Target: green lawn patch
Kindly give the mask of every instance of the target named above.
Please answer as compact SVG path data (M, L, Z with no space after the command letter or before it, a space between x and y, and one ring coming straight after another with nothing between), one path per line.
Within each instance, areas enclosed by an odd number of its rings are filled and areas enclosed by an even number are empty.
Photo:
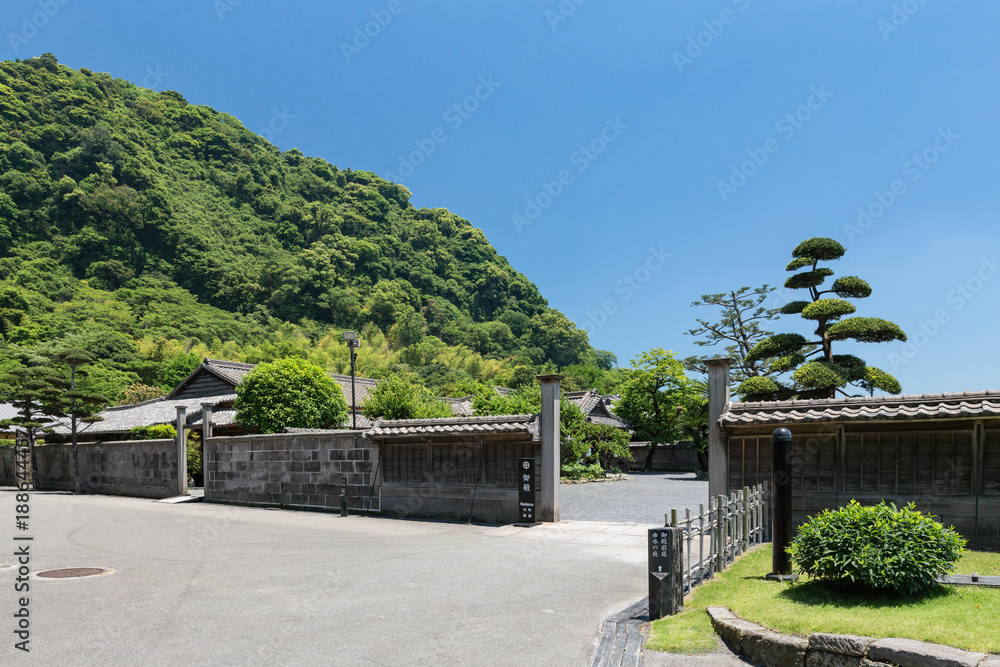
M996 620L1000 615L1000 589L949 586L936 593L915 599L846 593L804 576L798 583L789 584L767 581L763 578L771 569L771 545L765 545L743 556L719 577L696 589L692 597L685 601L685 612L654 622L647 648L676 653L705 653L714 650L718 644L705 609L710 606L728 606L740 617L782 632L804 636L818 631L878 637L898 637L933 642L970 650L1000 653L1000 635L996 631ZM957 573L993 575L1000 573L1000 554L968 551L959 564Z

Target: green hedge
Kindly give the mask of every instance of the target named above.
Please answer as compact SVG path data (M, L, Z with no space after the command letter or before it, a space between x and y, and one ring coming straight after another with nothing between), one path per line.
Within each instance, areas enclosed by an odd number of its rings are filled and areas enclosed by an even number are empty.
M847 506L834 510L826 510L801 526L788 551L797 568L813 577L849 587L857 587L906 595L920 595L938 587L936 578L953 572L965 546L965 540L951 528L946 528L929 516L915 510L912 503L901 510L887 503L866 507L853 500Z

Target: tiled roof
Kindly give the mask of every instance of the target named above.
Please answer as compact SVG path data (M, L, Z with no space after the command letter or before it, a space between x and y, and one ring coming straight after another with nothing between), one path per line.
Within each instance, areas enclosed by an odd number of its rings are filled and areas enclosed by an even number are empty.
M608 425L627 430L630 424L613 413L613 403L620 399L620 395L603 395L595 390L565 392L564 398L578 407L589 422Z
M368 378L355 377L355 385L356 399L353 405L360 406L374 388L378 384L379 380ZM327 374L340 385L345 399L350 407L351 401L351 376L331 374Z
M406 436L411 435L509 433L521 432L529 433L534 441L539 438L537 415L504 415L498 416L461 417L407 420L380 420L370 429L365 432L366 437Z
M170 396L177 394L191 380L200 372L208 372L230 384L235 388L249 372L255 368L256 364L245 363L206 358L202 364L172 392ZM356 406L360 405L369 395L370 391L377 385L378 380L369 378L355 377ZM327 375L337 382L349 404L351 396L351 377L347 375L342 375L327 373Z
M155 398L138 404L122 406L112 406L99 413L103 420L86 425L77 432L89 434L112 433L124 433L137 426L150 426L158 424L173 424L176 419L176 407L182 405L187 408L187 419L190 426L192 417L197 418L200 422L201 402L216 404L231 402L235 399L235 393L208 397L181 399ZM69 434L69 428L65 426L54 429L56 433ZM213 412L213 424L219 424L215 417Z
M12 404L0 403L0 419L12 419L18 417L18 411ZM50 417L51 421L45 425L50 426L56 431L65 423L67 423L65 419L53 418ZM14 433L23 429L17 426L10 426L5 428L0 428L0 432L9 433ZM78 432L80 427L78 425Z
M601 395L594 390L566 392L563 397L568 401L575 404L581 411L585 415L589 414L601 401Z
M452 398L446 397L439 399L448 404L455 416L473 416L475 412L473 404L473 396L467 396L459 398Z
M215 374L231 382L234 386L240 383L245 375L255 368L255 364L219 360L206 358L203 365L209 370Z
M771 402L732 402L719 419L723 426L782 423L799 423L836 421L969 418L976 417L1000 417L1000 391L996 390L953 393L802 400Z

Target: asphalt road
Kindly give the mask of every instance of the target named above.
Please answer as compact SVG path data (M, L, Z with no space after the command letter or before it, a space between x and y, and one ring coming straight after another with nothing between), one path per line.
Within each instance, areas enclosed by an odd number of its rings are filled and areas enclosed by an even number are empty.
M0 616L4 616L0 664L75 665L589 665L603 619L644 597L646 585L644 540L618 536L601 544L574 536L570 543L562 523L540 532L512 533L502 528L258 509L198 503L171 505L141 499L32 493L29 529L31 570L76 566L115 568L114 575L64 580L31 579L28 593L14 593L16 569L0 568ZM15 493L0 490L0 564L13 564ZM30 655L14 649L13 614L20 595L30 598Z
M645 524L664 525L664 515L673 508L679 509L682 516L684 508L690 508L693 515L698 513L699 503L708 504L708 482L696 480L694 473L631 473L633 480L579 484L560 484L561 519L570 520L621 522L633 522Z

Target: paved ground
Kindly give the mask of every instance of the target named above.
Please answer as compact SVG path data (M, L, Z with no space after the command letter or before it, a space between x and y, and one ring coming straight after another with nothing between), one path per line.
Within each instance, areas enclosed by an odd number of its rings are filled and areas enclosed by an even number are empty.
M685 655L661 653L652 651L644 651L644 657L645 667L748 667L750 663L745 662L734 654L720 641L720 648L718 652L705 655Z
M560 524L529 530L317 514L192 503L169 505L140 499L39 493L31 496L31 532L31 570L72 566L111 567L116 574L84 579L30 581L31 654L24 656L13 648L11 616L15 610L14 569L0 569L0 616L5 617L0 663L58 665L589 665L603 619L644 597L646 585L643 527ZM0 564L11 564L15 495L6 489L0 499Z
M560 485L561 518L568 520L615 522L633 522L657 525L664 525L664 514L674 507L680 510L682 515L684 508L690 508L693 515L698 513L699 503L708 504L708 482L696 480L694 473L631 473L632 480L610 482Z

